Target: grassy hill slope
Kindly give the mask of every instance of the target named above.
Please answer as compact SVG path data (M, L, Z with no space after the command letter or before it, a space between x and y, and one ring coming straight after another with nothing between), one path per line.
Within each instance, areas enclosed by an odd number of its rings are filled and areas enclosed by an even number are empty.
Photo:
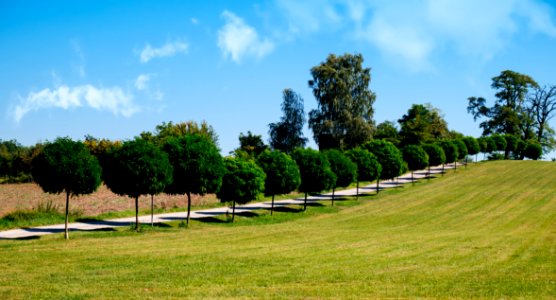
M73 234L74 239L66 242L54 237L33 241L0 241L0 299L34 298L176 298L181 297L204 298L366 298L389 297L494 298L521 297L535 299L556 297L556 164L551 162L511 161L479 164L438 179L382 194L360 205L343 209L337 213L317 215L276 224L240 226L201 225L188 229L157 230L138 234L129 232Z

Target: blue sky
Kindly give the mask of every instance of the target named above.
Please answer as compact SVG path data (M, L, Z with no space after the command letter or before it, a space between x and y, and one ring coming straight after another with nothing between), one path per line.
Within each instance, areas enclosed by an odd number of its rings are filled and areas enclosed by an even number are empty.
M450 127L467 135L480 136L479 126L466 111L468 96L483 96L492 104L491 78L508 69L530 75L542 85L556 83L556 3L547 1L519 0L488 1L480 0L454 1L441 0L401 1L208 1L4 1L0 2L0 140L16 139L26 146L65 135L80 140L87 134L102 138L129 140L143 131L151 131L163 121L207 121L219 134L221 151L226 154L238 146L238 135L249 130L268 139L268 124L281 118L282 89L291 88L304 97L306 113L317 106L307 82L310 78L310 68L325 60L328 54L361 53L365 59L364 65L372 69L371 89L376 92L375 117L377 123L386 120L397 121L413 103L430 103L442 111ZM304 132L314 148L311 131Z

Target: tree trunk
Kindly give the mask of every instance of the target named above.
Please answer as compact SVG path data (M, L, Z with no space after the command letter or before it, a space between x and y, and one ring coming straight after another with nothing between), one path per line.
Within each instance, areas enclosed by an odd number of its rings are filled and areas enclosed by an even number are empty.
M232 218L232 223L234 223L235 215L235 209L236 203L234 199L233 203Z
M334 206L334 202L335 192L335 187L333 188L332 201L332 206Z
M412 169L411 173L411 177L412 185L414 185L414 172Z
M274 203L274 193L272 196L271 212L271 217L273 215Z
M444 175L445 165L443 162L442 166L442 170L441 171L443 177Z
M69 231L68 226L69 208L69 201L70 193L68 192L66 192L66 201L65 218L65 227L64 236L66 240L69 240Z
M154 227L154 221L153 223L154 215L154 196L155 195L151 194L151 227Z
M358 200L359 194L359 180L357 180L356 187L356 200Z
M466 155L465 162L465 168L467 168L468 159Z
M380 178L375 179L378 180L376 182L376 186L377 194L378 194L380 190L379 186Z
M135 204L136 220L136 224L135 228L138 232L139 228L139 220L138 216L139 208L138 200L139 196L136 196L135 199Z
M302 210L306 211L307 201L307 192L305 192L304 205L304 209Z
M186 223L188 227L190 219L191 202L191 198L189 190L186 194L187 194L187 202L188 200L187 207L187 218Z
M457 161L458 160L454 161L454 170L457 171Z

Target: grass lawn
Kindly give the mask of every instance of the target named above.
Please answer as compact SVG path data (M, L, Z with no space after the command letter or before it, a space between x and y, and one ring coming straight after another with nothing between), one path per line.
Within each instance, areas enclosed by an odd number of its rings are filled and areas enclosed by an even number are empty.
M514 298L545 299L556 298L556 162L501 161L477 164L440 178L365 198L358 206L352 201L338 202L338 206L309 207L307 212L278 212L272 217L267 215L236 218L236 224L194 221L188 230L174 226L135 233L127 229L112 232L73 233L71 241L64 241L61 234L28 241L0 241L0 299L12 299L167 298L354 298Z

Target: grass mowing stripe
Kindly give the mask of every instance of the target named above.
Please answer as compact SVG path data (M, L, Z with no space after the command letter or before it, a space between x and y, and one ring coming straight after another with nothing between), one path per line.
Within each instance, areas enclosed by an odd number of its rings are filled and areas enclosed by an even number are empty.
M94 233L76 233L73 240L64 243L59 236L32 241L0 241L0 265L5 273L0 279L0 297L13 299L30 298L252 298L378 298L382 297L471 298L554 298L556 277L556 198L553 184L556 180L556 163L527 162L493 162L476 164L439 178L362 200L360 205L339 207L311 207L308 212L289 215L277 223L272 223L265 214L252 218L240 217L237 225L195 223L187 230L177 228L157 229L137 234L129 231Z

